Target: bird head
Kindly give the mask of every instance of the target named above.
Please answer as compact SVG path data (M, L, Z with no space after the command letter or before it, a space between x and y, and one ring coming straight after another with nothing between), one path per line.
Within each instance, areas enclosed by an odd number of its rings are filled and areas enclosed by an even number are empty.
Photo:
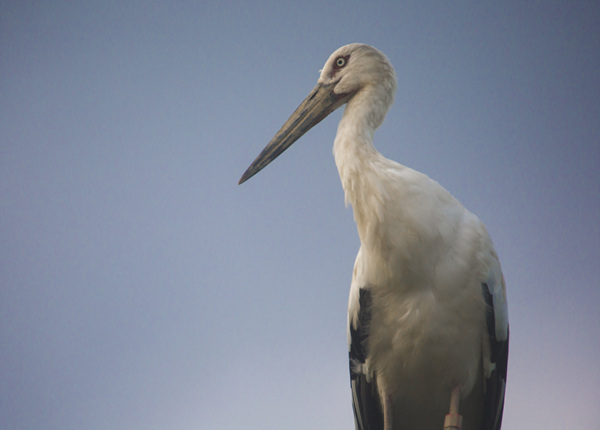
M354 43L339 48L329 57L322 70L317 84L310 93L253 162L240 179L239 184L243 183L261 170L288 148L304 134L336 109L356 98L363 99L359 96L368 96L372 98L372 103L363 103L363 106L374 106L373 112L382 112L382 115L375 115L376 119L372 121L375 128L379 126L392 102L396 87L396 77L393 67L383 53L368 45Z

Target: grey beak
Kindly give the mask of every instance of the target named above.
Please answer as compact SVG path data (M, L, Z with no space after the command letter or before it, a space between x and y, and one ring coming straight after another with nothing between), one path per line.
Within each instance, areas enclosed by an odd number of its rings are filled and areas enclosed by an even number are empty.
M348 94L336 94L333 90L336 83L329 84L317 84L311 92L290 117L245 172L239 181L240 185L264 168L288 148L309 130L318 123L348 100Z

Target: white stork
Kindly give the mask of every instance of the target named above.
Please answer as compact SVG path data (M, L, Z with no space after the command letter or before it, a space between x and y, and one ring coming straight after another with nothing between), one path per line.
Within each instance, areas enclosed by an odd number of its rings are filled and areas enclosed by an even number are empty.
M382 123L393 100L397 84L395 71L385 55L373 47L362 44L350 44L337 49L325 63L316 86L242 176L240 184L260 171L311 128L340 106L347 104L335 138L333 151L347 202L352 206L361 244L355 264L349 298L348 331L351 386L356 429L409 430L459 429L498 430L501 426L507 368L509 330L505 286L499 261L484 225L439 184L423 174L383 157L372 144L374 132Z

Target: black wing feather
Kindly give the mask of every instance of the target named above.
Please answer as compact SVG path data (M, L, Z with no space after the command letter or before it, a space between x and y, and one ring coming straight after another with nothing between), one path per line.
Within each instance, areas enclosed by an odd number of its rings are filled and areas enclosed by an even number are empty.
M367 355L367 344L369 324L371 319L371 295L369 289L361 288L359 291L359 306L358 319L355 329L351 322L349 327L350 335L350 348L349 355L350 371L353 406L356 430L383 430L383 417L380 398L378 392L375 381L367 377L363 370Z
M490 344L491 358L492 363L495 363L495 367L486 383L484 415L482 430L500 430L502 419L507 372L509 338L508 331L506 340L498 340L496 336L496 322L492 294L487 284L483 282L482 286L483 296L486 303L486 319Z

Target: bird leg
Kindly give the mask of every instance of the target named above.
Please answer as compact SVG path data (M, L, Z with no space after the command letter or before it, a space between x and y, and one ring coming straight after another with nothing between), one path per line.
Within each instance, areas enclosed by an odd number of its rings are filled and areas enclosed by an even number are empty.
M392 395L387 394L383 396L383 410L384 426L384 430L392 430L393 428L392 423L393 409L392 405L393 399Z
M450 409L449 413L445 417L444 426L444 430L458 430L462 429L462 425L463 417L459 413L460 387L454 387L451 392L450 405Z

